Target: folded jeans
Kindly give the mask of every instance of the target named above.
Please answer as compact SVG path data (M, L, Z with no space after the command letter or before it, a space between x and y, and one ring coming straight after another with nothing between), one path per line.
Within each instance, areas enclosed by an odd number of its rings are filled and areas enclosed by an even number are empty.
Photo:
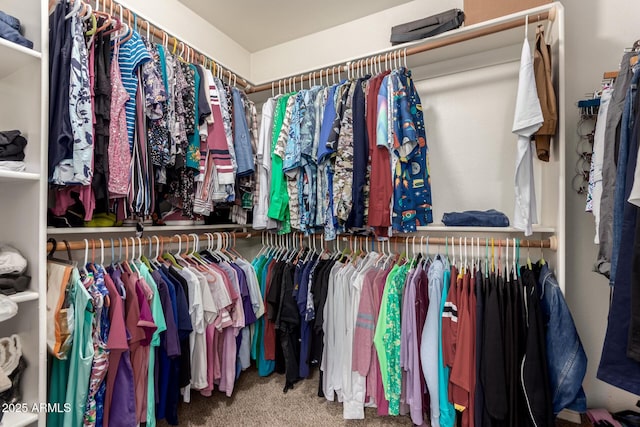
M444 213L442 221L447 226L465 226L488 227L509 227L509 218L503 213L492 209L485 211L469 211Z

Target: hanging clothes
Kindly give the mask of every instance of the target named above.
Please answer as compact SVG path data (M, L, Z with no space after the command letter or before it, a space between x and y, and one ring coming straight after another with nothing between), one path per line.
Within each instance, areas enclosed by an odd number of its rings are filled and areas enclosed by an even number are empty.
M120 225L123 220L136 221L153 220L156 224L204 221L203 216L211 217L215 206L228 209L233 220L244 225L259 193L255 158L258 134L255 106L240 89L226 84L199 65L190 64L164 47L144 38L133 28L123 35L119 24L112 24L101 15L96 17L96 29L63 4L51 17L52 44L50 77L61 84L51 88L51 113L49 179L52 185L52 226L107 226ZM210 159L201 143L202 138L208 142L209 150L223 150L222 154L211 151ZM214 130L208 139L208 125Z

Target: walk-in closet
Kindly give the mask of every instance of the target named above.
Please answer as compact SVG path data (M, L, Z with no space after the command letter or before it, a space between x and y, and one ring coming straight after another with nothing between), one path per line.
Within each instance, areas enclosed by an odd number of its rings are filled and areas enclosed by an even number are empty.
M203 0L0 0L0 325L0 426L100 427L257 425L272 426L395 425L445 427L636 426L640 415L640 246L638 148L639 6L623 1L382 0L342 2L207 2Z

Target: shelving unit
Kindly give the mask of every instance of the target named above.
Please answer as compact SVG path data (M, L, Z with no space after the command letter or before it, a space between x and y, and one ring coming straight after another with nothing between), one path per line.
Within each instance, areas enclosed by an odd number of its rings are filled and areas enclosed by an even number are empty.
M40 416L36 413L29 413L13 412L11 413L5 413L2 423L3 426L12 427L22 427L31 425L37 422Z
M41 175L37 173L23 172L8 171L0 170L0 182L12 183L27 182L35 182L40 181Z
M19 19L24 29L24 36L34 42L34 49L29 49L0 38L0 98L6 101L0 105L0 131L19 129L28 142L25 151L26 172L0 171L0 241L16 247L28 261L28 273L31 277L30 288L9 298L19 304L18 315L0 324L0 336L7 336L15 333L21 337L23 352L27 365L21 385L24 402L28 410L46 401L46 254L41 250L46 240L46 166L48 118L48 19L47 3L36 0L0 0L0 10ZM45 412L12 412L4 414L2 426L15 427L45 424Z
M32 301L38 300L40 295L39 292L33 291L26 291L11 295L8 297L13 301L17 303L27 302Z

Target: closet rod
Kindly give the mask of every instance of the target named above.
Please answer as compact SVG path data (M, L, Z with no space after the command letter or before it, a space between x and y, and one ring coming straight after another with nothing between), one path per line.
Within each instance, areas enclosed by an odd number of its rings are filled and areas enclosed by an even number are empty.
M113 247L126 246L131 246L134 238L136 246L156 245L159 239L161 244L182 243L186 245L187 235L190 243L193 241L193 234L182 233L171 236L145 236L140 238L130 237L117 239L113 238ZM104 239L101 243L99 238L90 239L77 241L68 241L70 250L85 250L88 244L90 249L112 248L112 239ZM557 237L552 235L549 239L539 240L517 240L520 247L549 249L553 251L557 250ZM415 237L415 242L424 241L428 233L419 233L414 235L394 236L389 239L395 243L412 243ZM460 237L432 237L428 236L428 243L437 245L454 244L459 244ZM302 233L297 233L292 240L290 235L278 235L270 233L263 233L268 241L277 242L277 239L283 239L288 238L292 241L306 241L308 237L301 237ZM261 237L261 232L227 232L234 239L243 238ZM513 239L493 239L493 247L504 247L513 245ZM352 241L357 238L359 242L364 241L367 236L354 236L340 235L341 241ZM64 241L57 241L56 251L63 251L67 248ZM479 238L480 245L492 244L492 238ZM204 242L208 238L205 233L198 235L200 242ZM48 252L53 249L52 243L47 243L46 247ZM213 232L214 238L219 235L223 236L225 232ZM314 238L321 237L321 234L315 234ZM474 235L474 240L478 239Z
M86 239L87 243L83 240L73 241L67 241L70 250L85 250L88 244L90 249L94 248L99 251L101 247L107 248L132 246L134 240L136 247L140 245L145 246L151 245L155 246L159 239L160 244L169 244L182 242L185 246L188 238L190 246L195 233L181 233L170 236L161 236L153 235L140 237L140 241L135 237L127 237L113 238L113 243L111 238L104 238L102 242L97 238ZM226 234L236 238L249 238L259 235L258 233L242 232L235 233L233 232L221 232L217 231L211 233L215 239L218 235L222 235ZM67 247L64 240L60 241L56 240L55 251L65 251ZM207 241L208 236L205 234L198 234L198 238L200 242ZM52 243L48 242L46 247L48 252L53 249Z
M344 72L348 70L353 70L362 65L362 61L373 60L377 61L380 58L385 59L385 55L392 60L407 57L481 37L524 26L526 22L532 23L548 20L554 22L556 11L554 6L548 10L537 13L531 15L532 20L527 20L528 15L506 22L499 22L490 26L456 35L448 38L444 38L413 47L392 49L384 53L379 53L349 61L345 64L340 64L322 68L332 75L336 74L335 68L338 68L338 72ZM255 93L270 90L280 82L285 82L293 79L294 82L300 83L314 78L320 71L320 69L308 73L296 75L274 80L270 82L251 87L246 90L247 93Z
M250 82L235 73L214 59L194 48L188 44L182 41L175 36L170 35L170 33L160 28L141 16L137 16L138 21L146 23L150 29L150 33L160 40L164 40L165 35L168 37L167 46L173 47L175 45L180 49L184 46L192 50L196 54L195 63L202 63L201 59L205 58L216 66L223 70L223 76L230 74L233 78L234 83L239 81L245 89L251 86ZM113 10L115 16L122 7L123 16L123 20L127 22L133 22L136 15L127 8L114 0L97 0L98 4L102 6L102 10ZM141 25L137 26L141 29L145 27ZM91 1L87 0L87 4Z

